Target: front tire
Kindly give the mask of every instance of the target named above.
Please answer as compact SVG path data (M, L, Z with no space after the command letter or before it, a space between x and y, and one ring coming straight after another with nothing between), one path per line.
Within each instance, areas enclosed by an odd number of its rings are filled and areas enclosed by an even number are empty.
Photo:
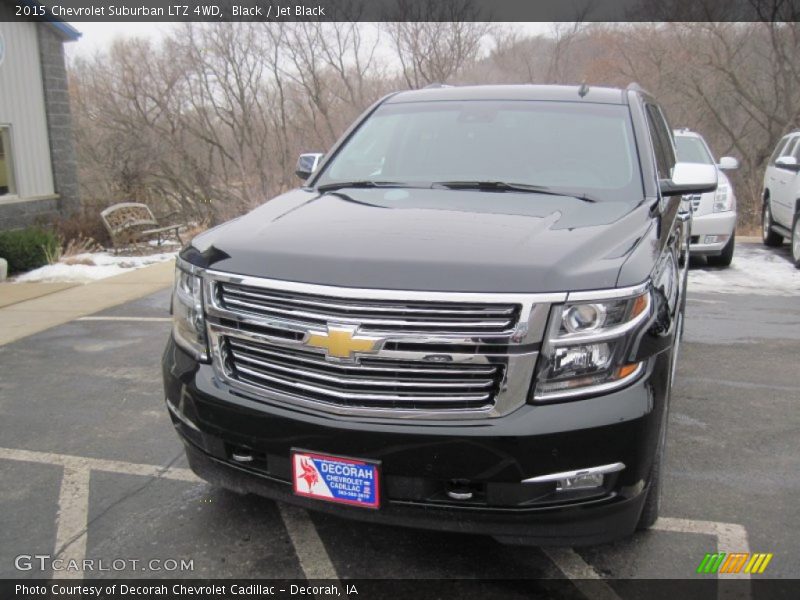
M677 368L677 362L683 329L684 314L682 311L679 315L679 320L670 363L670 373L668 383L669 387L663 417L658 445L650 475L650 481L645 500L636 529L640 531L650 529L655 523L659 517L663 486L663 476L666 447L666 436L669 413L668 409Z
M783 237L772 230L773 221L771 213L771 209L769 204L769 200L765 200L762 212L762 240L765 245L769 247L775 247L780 246L783 242Z
M792 230L791 249L791 255L795 267L800 269L800 212L795 217Z
M654 525L658 518L661 504L664 454L666 423L663 426L663 431L653 466L651 471L650 482L643 507L636 529L640 531L649 529ZM663 416L666 420L667 415Z
M709 265L717 267L727 267L731 264L734 252L735 242L735 232L733 232L726 246L723 249L720 255L714 256L709 256L707 260Z

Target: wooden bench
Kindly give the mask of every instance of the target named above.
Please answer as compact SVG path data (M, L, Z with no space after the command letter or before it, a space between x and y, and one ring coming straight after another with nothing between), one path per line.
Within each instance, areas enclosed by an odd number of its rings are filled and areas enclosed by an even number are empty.
M175 224L162 227L146 204L127 202L113 205L103 210L100 215L103 222L110 235L115 251L157 238L159 247L167 239L174 237L179 243L184 244L179 231L187 226L183 224Z

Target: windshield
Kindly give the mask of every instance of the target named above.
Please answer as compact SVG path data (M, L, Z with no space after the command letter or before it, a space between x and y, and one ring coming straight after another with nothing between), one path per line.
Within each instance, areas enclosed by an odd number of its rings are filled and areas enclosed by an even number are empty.
M677 161L682 162L708 164L715 164L704 143L699 138L686 136L676 136L675 139L677 154Z
M536 186L590 195L596 198L619 200L641 198L642 190L636 148L627 106L538 101L440 101L384 104L364 122L333 158L314 184L327 185L348 181L393 182L423 185L452 181L504 182Z

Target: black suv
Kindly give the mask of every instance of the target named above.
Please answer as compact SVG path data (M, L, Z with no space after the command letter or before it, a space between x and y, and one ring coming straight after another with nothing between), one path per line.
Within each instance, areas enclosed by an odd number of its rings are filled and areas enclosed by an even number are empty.
M306 185L277 197L248 214L196 237L180 254L173 300L174 328L162 361L167 405L194 471L209 482L356 519L444 530L484 533L515 543L586 544L612 540L649 526L657 519L669 397L682 325L690 216L679 213L680 195L713 191L717 176L714 166L676 163L672 133L654 99L635 85L625 90L582 86L441 87L391 94L373 105L326 155L304 154L297 165Z

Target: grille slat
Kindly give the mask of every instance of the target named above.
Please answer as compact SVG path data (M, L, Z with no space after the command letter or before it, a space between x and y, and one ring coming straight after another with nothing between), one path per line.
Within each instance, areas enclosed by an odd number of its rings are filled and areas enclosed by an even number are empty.
M235 338L225 338L226 364L229 376L254 386L273 391L303 395L325 403L362 407L420 409L424 408L455 409L484 408L491 405L503 372L503 365L429 365L421 361L387 361L372 359L366 364L343 364L327 362L322 354L304 350L282 348L260 343L243 342Z
M469 387L486 388L491 387L493 383L491 380L483 381L466 380L441 382L420 380L412 381L407 381L373 378L362 376L357 378L336 376L320 372L314 369L306 368L301 372L304 377L346 386L365 386L385 388L417 388L424 387L437 389L442 388L460 388ZM283 365L277 362L270 362L254 358L234 351L232 355L237 364L244 362L248 363L252 368L259 368L269 370L276 370L288 374L297 373L297 368Z
M319 355L312 358L303 356L304 352L299 352L286 348L278 350L264 346L258 347L230 337L229 343L232 348L250 352L291 363L309 364L319 368L329 369L335 372L362 372L364 367L368 368L370 372L385 373L388 378L397 373L405 374L458 375L494 375L497 367L491 366L470 365L466 368L459 368L456 364L447 366L446 370L440 367L415 366L418 364L403 361L375 360L362 358L360 365L349 365L345 363L321 363Z
M356 323L362 331L397 331L431 333L459 333L468 334L506 333L513 329L519 317L519 306L515 304L492 304L434 303L388 301L372 302L355 300L343 302L336 299L306 294L283 294L273 291L227 283L218 285L217 292L220 303L226 309L245 314L294 320L306 324L323 326L330 322Z
M269 302L282 304L287 303L314 307L322 309L339 310L349 312L353 310L353 305L349 303L342 303L331 300L314 300L289 296L279 296L269 292L260 290L256 293L247 291L243 288L238 288L223 284L222 287L226 296L231 297L249 298ZM457 308L457 314L463 316L485 316L489 315L512 316L514 312L513 306L505 307L482 306L478 308L467 308L461 307ZM453 316L454 310L448 307L436 308L418 306L414 308L414 312L420 314L431 314L447 316ZM362 310L374 313L388 313L397 311L399 307L375 305L365 305Z
M359 405L359 401L378 401L382 403L393 402L406 402L410 403L433 402L486 401L490 398L490 394L486 393L478 394L465 394L457 396L451 395L445 397L441 396L416 394L418 395L380 394L348 391L344 392L340 390L319 385L306 383L296 379L281 377L243 367L239 369L245 374L252 377L290 386L300 389L349 401L353 404Z

